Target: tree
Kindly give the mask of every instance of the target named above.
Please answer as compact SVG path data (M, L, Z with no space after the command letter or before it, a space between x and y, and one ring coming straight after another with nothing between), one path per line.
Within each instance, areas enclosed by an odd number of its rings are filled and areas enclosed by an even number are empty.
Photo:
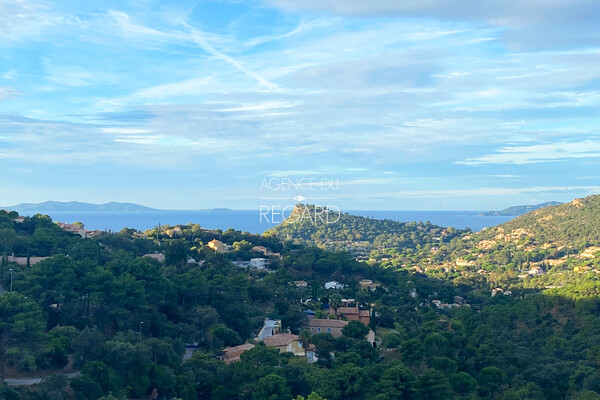
M329 375L329 379L321 383L323 386L322 390L326 397L331 400L344 399L361 399L367 391L368 387L371 382L369 377L365 370L352 363L347 363L336 369Z
M41 341L43 337L43 331L45 326L43 316L40 309L34 301L17 292L5 292L0 297L0 383L5 377L5 370L7 359L7 350L12 347L16 347L20 350L39 347Z
M342 298L340 294L339 293L335 293L330 297L329 301L329 305L334 311L335 316L337 317L337 311L339 307L341 307L342 302Z
M310 331L306 329L303 329L299 334L299 339L305 352L305 357L308 358L308 349L310 345L311 337L312 336Z
M391 399L410 399L416 388L416 380L413 373L408 368L403 365L399 364L385 370L381 378L380 383L381 392L387 395Z
M477 386L477 382L472 376L465 372L460 372L450 375L449 380L453 390L455 393L461 396L466 396L473 392Z
M499 390L501 386L507 382L507 377L504 371L499 368L494 366L490 366L482 369L479 373L477 379L482 395L487 396L493 396L495 392Z
M444 375L440 372L434 369L429 369L422 374L418 379L418 383L420 398L423 400L446 400L452 398L452 393L450 385Z
M306 400L326 400L326 399L313 392L306 398ZM293 400L305 400L305 399L303 396L299 395Z
M421 362L423 355L423 346L421 341L417 339L410 339L403 344L401 352L403 361L409 365L415 365Z
M355 339L363 339L369 333L369 328L359 321L350 321L342 330L342 334L347 337Z
M260 379L257 384L256 389L253 395L253 400L290 400L292 396L286 382L285 378L272 373Z

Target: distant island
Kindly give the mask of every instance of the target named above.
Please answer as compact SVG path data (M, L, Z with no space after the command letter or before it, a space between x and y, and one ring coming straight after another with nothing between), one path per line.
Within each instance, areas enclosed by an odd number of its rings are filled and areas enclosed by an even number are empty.
M500 211L491 211L479 214L485 216L519 216L527 213L534 210L549 206L556 206L564 203L553 201L543 203L534 205L523 205L510 207Z
M112 202L101 204L97 204L72 201L68 202L50 201L39 203L23 203L11 206L1 207L2 209L13 210L20 212L38 212L42 211L47 212L68 212L73 211L96 212L125 212L148 211L157 211L159 210L132 203L124 203Z

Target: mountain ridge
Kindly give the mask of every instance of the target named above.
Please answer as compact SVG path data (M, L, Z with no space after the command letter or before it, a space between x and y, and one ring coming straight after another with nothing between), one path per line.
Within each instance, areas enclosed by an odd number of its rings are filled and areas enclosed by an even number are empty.
M126 211L130 212L135 211L159 211L156 209L132 203L109 202L100 204L74 201L65 202L57 201L46 201L39 203L22 203L10 206L0 208L21 212L36 211L114 211Z
M548 202L532 205L526 205L512 206L499 211L490 211L479 214L485 216L519 216L538 209L550 206L554 206L563 204L565 203L554 201L548 201Z

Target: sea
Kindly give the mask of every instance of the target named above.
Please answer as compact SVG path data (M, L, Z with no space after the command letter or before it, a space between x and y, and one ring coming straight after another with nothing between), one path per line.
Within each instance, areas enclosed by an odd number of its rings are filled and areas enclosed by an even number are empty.
M86 229L117 232L125 227L132 228L142 231L153 228L160 224L173 226L180 224L195 223L207 229L221 229L225 231L230 228L251 233L260 234L278 224L261 218L259 210L232 210L220 209L218 210L165 210L122 212L96 211L39 211L22 213L31 216L38 212L49 216L56 222L63 222L67 223L82 222ZM463 229L468 227L476 232L484 228L503 223L515 217L497 216L483 216L481 211L411 211L403 210L395 211L343 210L350 214L379 219L390 219L402 222L423 222L428 221L439 226Z

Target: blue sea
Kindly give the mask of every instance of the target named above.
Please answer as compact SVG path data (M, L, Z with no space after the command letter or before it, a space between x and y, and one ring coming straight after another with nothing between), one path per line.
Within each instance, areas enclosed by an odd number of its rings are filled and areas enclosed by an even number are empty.
M229 228L242 231L259 234L276 225L260 219L259 210L174 210L123 212L47 211L39 210L40 213L49 215L56 222L72 223L78 221L84 223L86 229L93 230L119 231L125 227L137 229L142 231L153 228L160 224L173 226L179 224L196 223L205 228L225 230ZM490 216L480 216L481 211L376 211L354 210L347 213L379 219L390 219L403 222L422 221L429 221L434 224L444 227L453 227L462 229L468 227L476 231L508 221L514 217ZM28 212L24 215L32 215L36 212Z

